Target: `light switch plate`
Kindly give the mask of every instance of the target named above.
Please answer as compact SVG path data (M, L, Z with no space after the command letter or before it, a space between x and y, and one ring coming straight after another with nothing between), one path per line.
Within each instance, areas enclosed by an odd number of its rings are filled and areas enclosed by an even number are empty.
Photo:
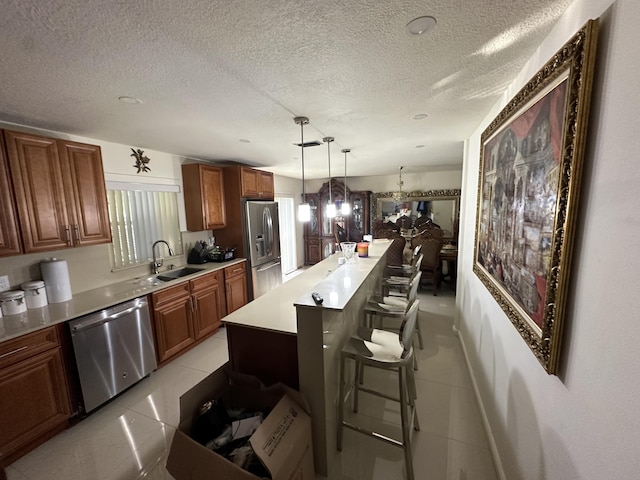
M9 280L9 279L8 275L0 275L0 292L6 291L10 289Z

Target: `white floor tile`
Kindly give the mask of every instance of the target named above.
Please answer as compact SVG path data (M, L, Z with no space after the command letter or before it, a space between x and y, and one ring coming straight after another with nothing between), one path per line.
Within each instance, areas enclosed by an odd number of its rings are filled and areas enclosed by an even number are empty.
M167 424L177 428L179 423L179 397L207 376L207 372L190 368L174 363L170 363L153 373L144 381L115 400L119 404L127 408L145 415L150 418Z

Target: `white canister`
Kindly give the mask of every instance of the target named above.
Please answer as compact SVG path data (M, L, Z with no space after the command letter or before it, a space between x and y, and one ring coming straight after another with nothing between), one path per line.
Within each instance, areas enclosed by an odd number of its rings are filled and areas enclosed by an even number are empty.
M23 290L11 290L0 293L0 304L4 316L15 315L26 312L27 309L25 301L25 295Z
M64 260L54 258L41 261L40 266L43 280L45 284L46 292L49 303L61 303L72 299L72 294L68 269L67 262Z
M48 304L44 281L30 281L21 284L21 288L24 290L27 309L34 309L43 307Z

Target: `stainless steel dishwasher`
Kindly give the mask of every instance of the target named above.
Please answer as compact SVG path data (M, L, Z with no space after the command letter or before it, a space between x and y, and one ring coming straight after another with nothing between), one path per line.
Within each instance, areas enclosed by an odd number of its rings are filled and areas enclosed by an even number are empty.
M147 301L144 296L77 319L69 322L84 404L85 411L90 412L145 377L157 367L155 351Z

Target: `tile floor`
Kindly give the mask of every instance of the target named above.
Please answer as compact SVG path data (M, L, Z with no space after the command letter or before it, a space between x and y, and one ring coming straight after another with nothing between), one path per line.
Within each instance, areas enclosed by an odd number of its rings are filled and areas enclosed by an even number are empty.
M180 395L227 361L226 332L223 328L215 336L156 372L81 422L50 440L9 467L7 471L9 480L80 479L128 480L141 478L154 480L173 479L164 468L169 447L178 422ZM452 332L455 298L452 291L445 290L434 296L427 292L420 293L421 311L419 318L425 343L424 350L418 350L419 369L416 373L418 396L417 404L421 430L412 435L416 479L445 480L497 480L496 475L459 342ZM345 429L343 452L339 454L329 477L333 480L392 480L405 478L402 450L379 441ZM362 393L359 420L368 424L374 423L384 432L399 435L393 424L399 422L397 404ZM387 373L368 369L367 380L381 385L396 382L386 377Z

